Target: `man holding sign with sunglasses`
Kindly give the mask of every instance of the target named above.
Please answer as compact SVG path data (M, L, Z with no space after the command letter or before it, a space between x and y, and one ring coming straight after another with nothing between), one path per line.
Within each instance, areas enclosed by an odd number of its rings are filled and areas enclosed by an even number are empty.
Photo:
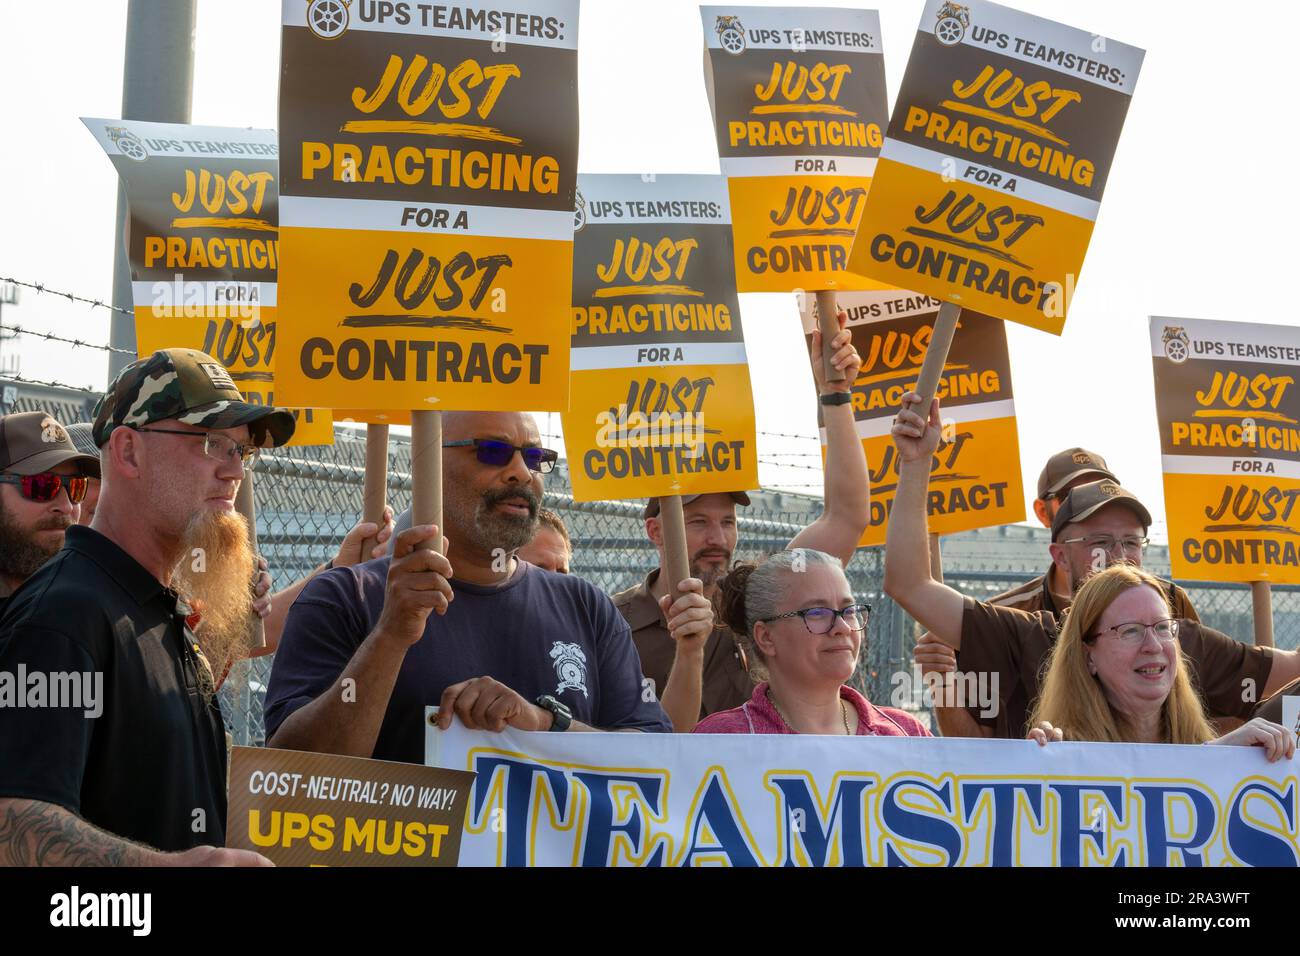
M21 706L0 706L0 865L261 865L267 862L257 854L223 848L226 811L226 737L214 690L225 665L248 649L253 558L244 519L234 512L234 494L262 444L283 445L295 429L288 411L246 403L224 367L208 355L189 349L166 349L134 363L121 372L97 407L92 439L101 450L102 492L91 527L68 527L62 549L15 593L0 619L0 675L26 675L11 686L25 696ZM203 596L203 634L197 638L193 629L195 596ZM94 687L91 697L71 702L68 688ZM33 674L49 692L33 696Z
M323 573L310 582L290 610L267 690L265 720L269 746L418 763L425 761L425 706L440 706L439 725L446 729L455 715L469 728L501 731L507 726L530 731L632 730L666 732L671 726L652 693L643 693L641 668L627 625L603 592L577 576L548 573L514 556L537 532L543 475L554 468L557 452L542 448L533 416L514 412L445 412L443 418L443 530L430 525L409 527L395 535L392 556ZM443 553L415 547L445 530ZM708 607L697 612L711 620Z
M77 522L90 479L98 480L100 472L97 458L79 452L64 428L47 413L36 411L6 415L0 421L0 519L0 612L14 591L62 547L66 529Z

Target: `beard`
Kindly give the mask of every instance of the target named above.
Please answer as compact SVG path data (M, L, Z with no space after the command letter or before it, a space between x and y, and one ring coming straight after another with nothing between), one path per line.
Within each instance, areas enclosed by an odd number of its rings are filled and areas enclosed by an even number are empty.
M488 554L500 549L507 553L513 553L531 541L536 534L539 525L538 514L541 503L540 497L528 485L511 488L492 489L486 492L476 501L452 495L446 495L445 504L457 528L468 534L477 550ZM510 498L521 498L527 502L528 516L503 513L496 510L497 503ZM455 540L448 534L454 548Z
M182 536L182 559L173 573L171 585L201 617L194 631L199 644L213 672L214 684L230 671L233 664L246 658L252 649L254 629L252 583L256 561L249 540L246 518L235 513L201 512L191 519Z
M0 505L0 574L25 581L62 548L62 536L52 547L42 544L36 533L42 530L65 529L73 523L69 515L51 514L43 518L30 528L23 528L11 519L10 514Z
M691 557L690 570L692 577L700 579L706 589L713 586L721 578L727 574L733 554L729 551L722 552L723 558L721 565L711 563L717 559L717 552L721 549L703 549ZM710 561L707 565L703 563L703 558L706 553L710 553Z

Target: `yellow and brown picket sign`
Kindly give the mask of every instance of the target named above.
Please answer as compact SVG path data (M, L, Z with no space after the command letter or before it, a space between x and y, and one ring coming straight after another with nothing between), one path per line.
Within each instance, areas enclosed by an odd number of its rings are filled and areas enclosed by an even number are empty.
M124 185L129 211L126 241L133 282L133 300L138 355L145 356L162 348L196 348L219 359L250 403L277 405L276 383L278 227L277 149L275 131L87 118L83 120L110 157ZM326 408L292 409L298 422L290 445L331 444L333 439L331 416Z
M1195 580L1300 584L1300 376L1300 331L1291 326L1152 317L1150 327L1171 563L1174 577Z
M655 175L581 175L575 225L571 406L562 419L574 498L588 500L696 494L743 490L758 486L753 406L745 346L735 287L726 185L719 176Z
M455 867L458 862L467 803L476 774L470 772L337 755L255 747L234 747L231 753L226 846L258 852L279 866L364 866Z
M728 178L738 291L752 292L878 288L879 284L845 272L848 256L882 143L888 109L878 14L868 10L701 6L706 49L704 67L722 172Z
M280 99L282 174L282 390L291 400L358 409L563 409L567 403L571 256L577 149L577 1L521 0L504 13L422 4L328 4L284 0Z
M913 289L979 312L1060 334L1083 262L1144 53L1135 47L982 0L927 0L849 261L850 271L899 287Z
M963 311L937 388L943 415L943 438L932 465L928 501L928 527L932 534L949 534L1024 520L1025 515L1016 421L1004 323L972 311ZM890 432L904 393L915 389L941 302L935 298L898 290L846 292L837 296L863 363L851 390L856 426L870 467L870 520L860 546L883 545L898 480L899 462ZM801 296L801 314L808 343L817 324L814 296ZM818 409L824 457L826 437Z

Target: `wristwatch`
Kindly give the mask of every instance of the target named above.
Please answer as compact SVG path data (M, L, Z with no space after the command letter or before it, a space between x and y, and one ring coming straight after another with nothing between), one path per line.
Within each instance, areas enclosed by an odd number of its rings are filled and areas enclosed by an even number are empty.
M820 395L819 398L820 403L825 406L849 404L852 399L852 393L847 392L833 392Z
M551 695L544 695L537 697L534 704L548 711L553 715L553 722L549 730L553 732L565 732L572 722L572 713L566 705Z

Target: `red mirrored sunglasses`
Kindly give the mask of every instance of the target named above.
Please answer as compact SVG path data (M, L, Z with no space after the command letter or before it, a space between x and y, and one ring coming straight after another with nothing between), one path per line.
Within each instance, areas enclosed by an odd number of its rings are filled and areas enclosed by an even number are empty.
M18 485L24 498L38 502L48 502L55 498L62 489L66 488L69 501L74 504L81 502L85 498L88 488L88 478L84 476L75 476L61 475L47 472L31 475L0 475L0 482Z

